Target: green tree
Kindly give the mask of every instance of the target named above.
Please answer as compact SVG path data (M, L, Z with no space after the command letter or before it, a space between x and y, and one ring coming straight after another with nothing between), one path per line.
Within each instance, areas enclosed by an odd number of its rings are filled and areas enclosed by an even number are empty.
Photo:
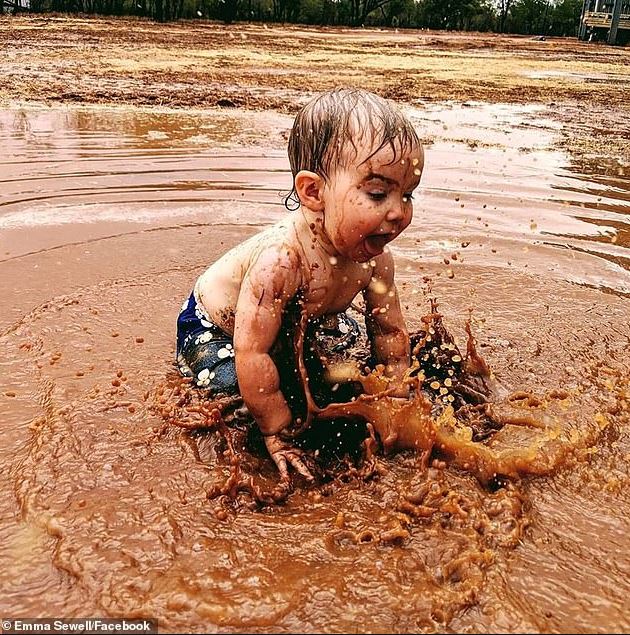
M219 16L226 24L230 24L236 19L238 10L239 0L219 0L220 5L219 8Z
M475 22L475 17L481 15L488 15L489 7L483 0L423 0L420 4L420 8L418 18L421 26L437 29L442 29L465 30L470 29Z
M569 36L577 36L581 13L582 5L582 0L560 0L554 8L552 12L550 20L551 26L551 32L556 35Z
M547 30L549 16L550 0L515 0L512 6L507 24L510 31L515 33L532 34L544 34Z
M500 32L505 32L507 20L511 10L514 0L498 0L498 24Z
M308 24L317 24L321 23L322 15L322 4L321 0L302 0L300 4L300 14L298 17L298 21Z
M373 12L391 3L393 0L350 0L351 16L351 21L354 26L359 26L365 24L368 16Z
M409 26L413 24L413 18L416 3L412 0L393 0L388 4L380 7L381 19L383 24L387 26Z

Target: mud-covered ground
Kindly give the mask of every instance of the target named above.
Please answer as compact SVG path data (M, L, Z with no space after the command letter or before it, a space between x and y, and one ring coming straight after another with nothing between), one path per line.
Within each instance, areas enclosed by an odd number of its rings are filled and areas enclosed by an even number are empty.
M521 36L371 29L313 28L259 24L220 25L206 22L159 24L133 19L34 17L0 18L0 40L3 50L3 69L0 75L0 102L22 101L212 107L270 108L293 112L314 92L344 84L364 87L410 104L442 101L543 104L566 127L565 141L571 151L585 157L610 153L630 161L630 104L630 48L580 42L570 38L539 39Z

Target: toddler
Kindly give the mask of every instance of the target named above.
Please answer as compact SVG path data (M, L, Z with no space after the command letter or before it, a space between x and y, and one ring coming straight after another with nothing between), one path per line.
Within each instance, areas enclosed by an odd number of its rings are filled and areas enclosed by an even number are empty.
M178 318L177 361L181 372L212 394L239 392L258 425L282 479L288 479L288 466L312 480L300 450L281 438L280 432L291 424L294 414L283 391L284 379L272 354L288 310L298 299L302 311L333 341L333 350L344 350L357 340L358 324L345 313L356 295L362 292L366 307L366 327L374 361L384 364L399 397L409 395L402 378L410 363L409 339L394 280L394 261L387 245L408 226L412 218L412 193L418 185L423 167L423 150L412 124L391 102L361 89L336 89L317 96L299 111L290 134L288 150L293 179L292 196L297 208L279 222L229 251L199 277Z

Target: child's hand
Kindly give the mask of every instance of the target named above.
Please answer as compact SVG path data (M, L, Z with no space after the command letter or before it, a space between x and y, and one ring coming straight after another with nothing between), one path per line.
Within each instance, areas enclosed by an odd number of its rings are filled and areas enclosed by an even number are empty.
M270 455L278 468L282 480L287 481L289 480L287 461L299 473L309 481L313 481L314 478L302 460L303 452L281 439L276 435L264 436L265 444Z

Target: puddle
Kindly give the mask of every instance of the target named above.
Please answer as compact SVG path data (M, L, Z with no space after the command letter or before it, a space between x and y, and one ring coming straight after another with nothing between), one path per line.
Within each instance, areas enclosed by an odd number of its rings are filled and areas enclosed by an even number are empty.
M367 630L546 631L627 630L628 555L628 403L630 174L583 169L555 147L560 128L537 107L489 106L472 102L464 107L447 104L409 110L427 144L426 165L411 227L394 243L402 304L412 329L428 310L427 277L448 325L462 344L469 307L481 352L510 391L567 389L580 408L570 421L577 436L605 416L593 442L555 475L486 488L470 475L437 462L426 474L408 453L382 459L382 475L370 482L352 482L321 495L299 489L284 507L220 519L206 494L229 473L221 445L214 436L169 430L164 435L144 396L172 372L175 316L197 275L226 249L286 214L279 192L290 189L284 136L291 118L258 113L164 112L117 109L17 109L0 112L0 286L6 301L0 310L2 366L0 413L3 424L0 553L3 602L13 617L109 615L157 617L164 629L200 631L233 630L293 632ZM439 512L410 520L402 543L377 539L400 526L401 501L428 487ZM256 463L267 474L269 461Z
M205 223L210 216L213 222L239 222L230 201L276 205L280 199L277 192L282 186L284 166L280 152L257 149L257 144L278 140L277 120L284 121L279 115L256 123L247 117L159 112L97 109L83 110L47 110L5 111L0 116L0 133L9 149L2 163L0 213L0 258L4 259L74 241L90 240L128 231L129 226L158 227L167 222ZM242 222L259 222L267 218L263 210ZM235 147L235 141L248 147Z

